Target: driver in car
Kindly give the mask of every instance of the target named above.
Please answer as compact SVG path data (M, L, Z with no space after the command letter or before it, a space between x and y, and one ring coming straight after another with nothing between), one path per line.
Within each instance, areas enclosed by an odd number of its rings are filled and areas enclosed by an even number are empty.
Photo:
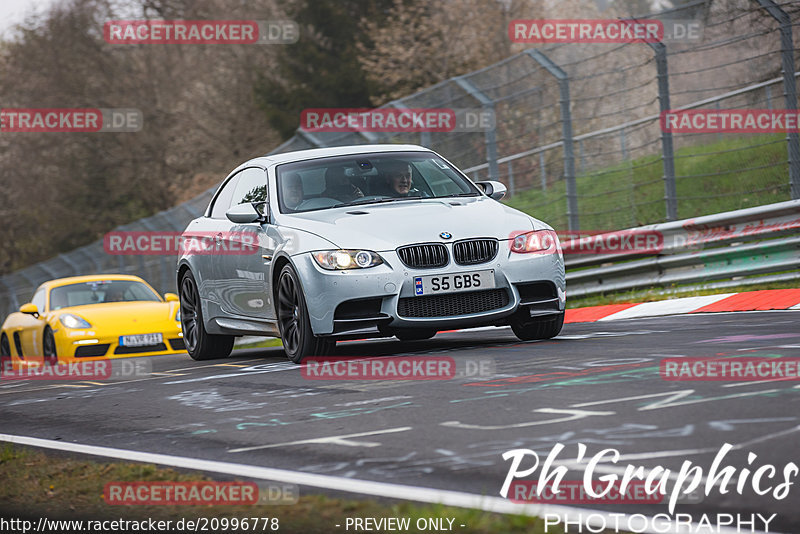
M386 184L386 189L389 196L399 197L414 196L421 196L420 190L413 188L412 169L409 163L402 161L387 161L381 168Z
M284 205L288 208L293 210L297 208L297 206L303 202L304 198L304 194L302 180L300 174L295 172L287 175L284 179L282 184L283 188Z
M118 285L112 284L105 294L104 298L104 302L120 302L125 301L124 292L124 288Z

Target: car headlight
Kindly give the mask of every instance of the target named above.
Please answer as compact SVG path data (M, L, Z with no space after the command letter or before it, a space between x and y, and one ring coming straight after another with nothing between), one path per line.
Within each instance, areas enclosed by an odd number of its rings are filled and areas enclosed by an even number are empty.
M555 253L560 250L560 243L557 234L551 230L540 230L518 234L511 239L511 251L517 253Z
M383 263L382 258L375 252L364 250L331 250L313 252L312 256L320 267L329 270L341 270L365 268L373 267Z
M180 322L181 321L180 308L178 308L175 315L175 320L176 322Z
M86 328L90 328L91 324L82 318L76 315L68 313L60 315L59 319L62 324L66 327L71 329Z

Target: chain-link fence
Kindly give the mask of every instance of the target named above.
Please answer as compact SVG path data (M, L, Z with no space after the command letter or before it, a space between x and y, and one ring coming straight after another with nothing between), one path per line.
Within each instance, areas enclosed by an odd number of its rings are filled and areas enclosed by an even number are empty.
M795 81L798 69L796 48L800 11L799 3L767 0L697 0L655 15L637 17L662 19L666 36L663 42L611 44L568 43L525 50L497 64L439 84L391 103L384 107L476 109L494 113L493 127L470 131L406 133L347 132L327 133L301 131L271 153L320 147L373 143L417 143L439 151L473 178L501 180L509 187L508 203L550 223L558 229L611 230L698 216L800 198L800 152L796 133L676 133L665 131L660 122L661 112L672 109L798 109ZM37 285L46 280L79 274L121 272L141 275L161 291L175 291L174 256L107 255L100 241L0 278L0 308L10 313L30 298ZM213 191L209 191L191 201L117 229L123 231L182 231L190 220L202 213Z

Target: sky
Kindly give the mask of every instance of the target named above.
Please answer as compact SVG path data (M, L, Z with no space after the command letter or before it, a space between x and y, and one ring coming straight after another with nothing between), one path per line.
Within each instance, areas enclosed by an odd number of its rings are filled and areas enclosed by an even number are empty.
M4 34L10 28L15 24L21 22L24 18L25 14L33 10L43 11L57 0L0 0L0 34Z

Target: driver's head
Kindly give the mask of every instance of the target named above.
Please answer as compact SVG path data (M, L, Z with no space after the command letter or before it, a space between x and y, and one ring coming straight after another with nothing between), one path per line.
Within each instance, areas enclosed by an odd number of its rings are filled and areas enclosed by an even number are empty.
M288 208L293 209L299 205L303 200L304 195L301 176L298 173L290 173L283 178L283 189L284 203Z
M124 288L119 286L115 284L111 284L104 297L104 302L120 302L124 300Z
M407 195L411 189L412 185L412 169L408 162L394 160L385 162L380 168L386 180L387 185L391 193L399 195Z

